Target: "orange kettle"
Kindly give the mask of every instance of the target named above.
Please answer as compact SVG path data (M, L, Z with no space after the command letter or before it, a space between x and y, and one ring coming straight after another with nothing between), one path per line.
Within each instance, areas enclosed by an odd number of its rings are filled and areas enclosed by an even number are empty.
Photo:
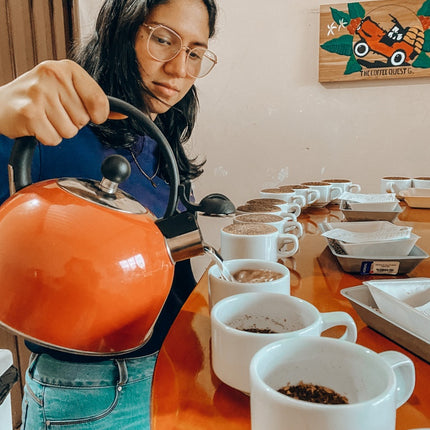
M224 195L211 195L198 206L190 202L185 197L184 185L179 183L179 174L175 158L168 142L154 123L136 108L120 100L109 97L111 110L134 118L148 135L157 140L169 170L170 195L165 215L159 220L130 195L120 190L118 185L130 175L130 166L125 158L115 155L108 157L102 165L103 180L63 178L31 183L31 163L37 142L28 136L16 140L10 157L9 172L11 195L0 208L0 325L31 341L63 351L91 355L114 355L135 350L149 340L154 325L171 288L175 262L202 254L204 246L195 214L196 209L204 211L208 202L219 200L225 204L220 210L229 213L235 210ZM176 209L179 196L189 210L180 214Z

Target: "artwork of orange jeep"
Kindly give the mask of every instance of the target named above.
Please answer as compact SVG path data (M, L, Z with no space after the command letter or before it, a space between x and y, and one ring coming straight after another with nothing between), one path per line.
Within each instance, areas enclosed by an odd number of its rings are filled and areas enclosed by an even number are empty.
M409 27L403 28L396 18L390 15L394 24L388 32L383 29L368 16L363 19L356 29L356 33L360 36L360 40L354 45L354 52L356 56L360 58L364 57L371 51L381 55L387 58L387 64L391 66L400 66L406 63L410 63L422 50L424 39L424 34L422 30L416 27Z

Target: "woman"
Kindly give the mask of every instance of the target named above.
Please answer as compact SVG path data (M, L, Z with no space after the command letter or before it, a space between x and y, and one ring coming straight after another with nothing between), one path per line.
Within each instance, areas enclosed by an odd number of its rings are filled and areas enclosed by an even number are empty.
M0 194L1 201L8 197L7 162L14 137L33 135L41 142L36 151L32 171L34 181L55 177L73 176L100 179L100 165L105 156L115 151L125 156L131 162L132 174L121 186L159 217L164 214L169 193L165 166L155 142L146 136L141 136L132 120L110 113L106 94L119 98L137 107L150 116L164 133L174 150L182 180L192 180L202 173L201 164L187 158L182 145L190 136L194 125L198 102L194 83L196 78L206 76L216 63L216 56L207 49L208 40L214 33L217 10L213 0L106 0L99 14L94 35L83 48L76 51L73 62L69 60L45 62L0 89ZM27 374L23 408L23 429L65 428L70 429L149 429L151 379L158 350L175 316L195 285L189 261L177 263L172 289L148 343L138 350L113 360L68 354L27 343L33 354ZM117 119L106 121L108 115Z

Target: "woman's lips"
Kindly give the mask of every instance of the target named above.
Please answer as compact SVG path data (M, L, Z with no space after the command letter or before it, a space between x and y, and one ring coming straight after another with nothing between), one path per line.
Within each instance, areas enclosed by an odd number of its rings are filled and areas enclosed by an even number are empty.
M174 97L178 95L179 91L179 90L172 86L167 84L162 83L154 82L155 88L157 95L159 95L168 98Z

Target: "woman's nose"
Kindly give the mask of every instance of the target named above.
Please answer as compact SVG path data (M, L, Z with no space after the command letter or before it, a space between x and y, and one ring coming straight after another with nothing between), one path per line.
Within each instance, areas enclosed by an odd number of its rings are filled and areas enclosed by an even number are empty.
M169 61L165 63L165 72L174 75L178 77L187 77L187 61L188 53L187 48L183 47L176 57Z

